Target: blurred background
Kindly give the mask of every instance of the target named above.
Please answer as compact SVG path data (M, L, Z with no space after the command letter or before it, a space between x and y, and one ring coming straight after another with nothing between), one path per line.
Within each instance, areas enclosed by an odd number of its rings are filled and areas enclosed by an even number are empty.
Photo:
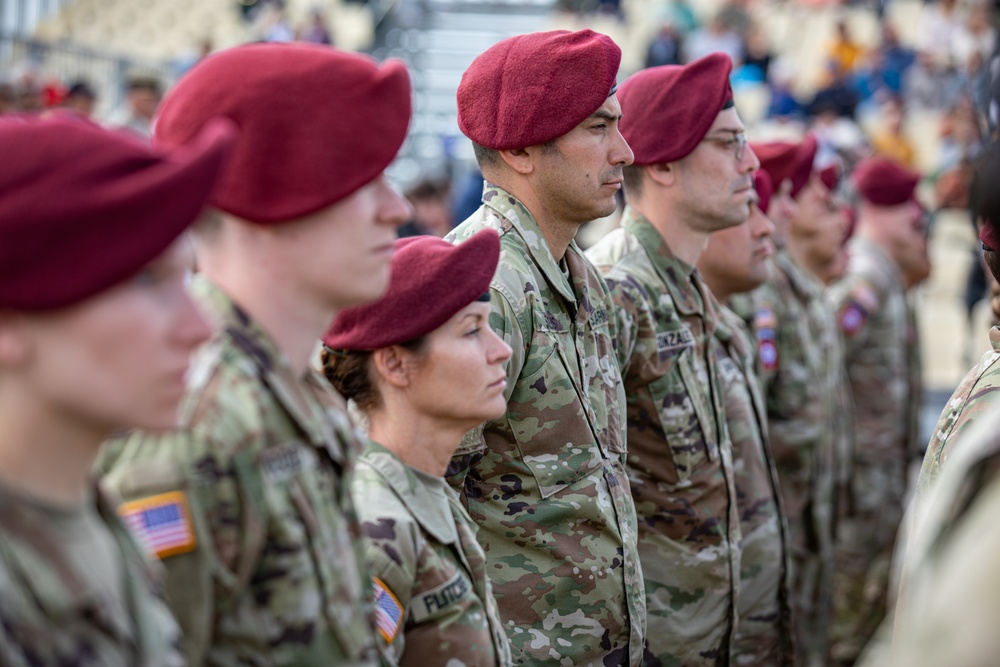
M996 44L997 4L965 0L489 0L0 0L0 113L74 113L147 137L159 98L179 76L212 51L251 41L306 41L369 53L378 59L401 58L409 64L414 87L415 113L408 139L389 176L414 204L415 217L401 232L443 234L478 206L481 183L468 140L457 130L455 92L464 69L488 46L510 35L540 30L590 28L611 35L624 51L619 81L643 67L686 62L717 50L730 54L734 64L733 83L738 108L752 140L795 139L812 130L820 138L820 161L838 160L848 168L866 154L881 153L925 174L920 196L933 214L930 245L935 271L917 294L922 338L927 435L954 386L987 349L990 314L983 297L989 288L982 272L974 229L967 211L970 165L996 125L995 80L1000 67ZM586 246L615 224L613 217L582 229L580 243ZM337 91L330 90L329 104L337 104Z

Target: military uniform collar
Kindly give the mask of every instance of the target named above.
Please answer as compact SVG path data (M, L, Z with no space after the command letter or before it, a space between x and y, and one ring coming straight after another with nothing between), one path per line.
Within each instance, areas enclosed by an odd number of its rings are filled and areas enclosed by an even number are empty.
M773 262L787 277L793 291L804 297L813 297L822 293L823 288L819 280L806 269L797 263L785 247L775 253Z
M458 535L448 496L453 493L443 478L434 476L415 469L405 463L395 454L383 446L370 440L360 459L370 465L383 476L417 522L440 543L449 545L458 543Z
M484 181L484 188L482 197L483 203L509 222L523 239L533 261L542 271L550 285L570 303L575 303L577 298L571 284L551 252L534 216L518 199L500 187ZM568 256L572 253L578 256L582 253L573 240L567 248L567 263L572 267ZM574 278L572 268L570 279Z
M678 312L684 316L698 315L703 317L716 314L711 304L712 299L705 298L707 290L696 268L676 256L660 233L644 215L630 206L626 206L622 221L622 227L634 235L646 251L658 275L667 288ZM710 319L718 320L717 316Z
M327 448L336 461L343 461L343 453L339 449L338 440L333 430L331 415L314 398L307 395L310 391L323 393L332 391L316 370L310 368L301 376L296 375L287 359L267 333L251 319L250 315L218 287L203 276L196 276L190 287L191 292L214 322L217 330L252 360L262 379L314 446Z

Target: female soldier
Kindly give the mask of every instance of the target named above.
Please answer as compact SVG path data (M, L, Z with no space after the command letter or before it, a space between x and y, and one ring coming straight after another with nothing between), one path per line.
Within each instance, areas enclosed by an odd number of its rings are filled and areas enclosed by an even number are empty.
M504 364L512 351L488 326L490 307L486 292L500 257L497 232L485 230L458 247L432 237L407 238L397 241L389 291L381 301L341 313L324 341L323 369L334 386L366 414L371 439L356 468L352 491L366 541L366 551L376 594L377 625L389 651L401 665L434 665L501 666L510 664L510 655L485 570L484 554L475 537L475 526L443 478L452 456L467 431L506 411Z
M0 120L0 385L0 664L13 667L67 665L113 667L157 667L184 663L176 650L178 627L159 597L151 563L89 476L101 443L116 429L134 426L163 429L174 425L190 352L211 332L185 291L184 279L191 265L191 250L178 237L201 213L234 135L230 125L213 125L190 146L165 156L136 141L78 120ZM129 520L149 527L146 534L164 543L182 544L191 537L177 531L184 498L173 498L152 515L137 510Z

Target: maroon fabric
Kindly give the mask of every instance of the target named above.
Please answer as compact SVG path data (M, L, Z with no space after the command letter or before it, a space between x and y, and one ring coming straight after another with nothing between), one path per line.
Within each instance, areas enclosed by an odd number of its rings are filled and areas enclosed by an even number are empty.
M841 173L839 166L836 164L832 164L818 171L819 178L824 185L832 192L836 191L840 181Z
M487 291L498 264L500 249L499 235L492 229L484 229L457 246L431 236L408 237L397 241L392 262L392 275L389 290L378 302L342 311L323 340L328 348L346 350L373 350L414 340L439 328L455 314Z
M498 150L517 149L544 143L565 135L601 107L613 91L621 58L621 49L607 36L587 29L575 32L560 30L519 35L499 42L477 57L463 75L457 92L458 122L460 130L474 142L484 147Z
M200 214L222 168L224 156L236 141L236 129L221 119L210 124L188 145L166 154L122 133L110 132L88 123L57 118L35 121L0 119L0 144L4 158L0 163L0 308L43 310L67 306L99 293L134 274L166 249Z
M794 199L799 194L808 182L812 172L813 164L818 147L815 137L808 134L802 142L774 142L751 145L761 164L761 169L769 174L776 190L786 179L790 179L792 184L791 195Z
M205 58L180 80L163 101L154 126L154 142L170 146L185 142L213 116L230 117L242 130L235 151L212 198L213 205L236 216L260 224L274 224L297 219L336 203L379 176L395 157L405 138L411 114L410 81L404 64L392 60L381 67L371 58L318 45L294 44L251 44L222 51Z
M759 170L754 173L754 187L758 195L758 200L757 207L762 211L766 213L768 209L774 190L773 182L767 172L762 170Z
M998 239L994 225L991 221L986 220L983 225L980 231L979 238L985 249L995 252L1000 248L1000 239Z
M914 193L920 178L919 173L908 170L885 158L873 157L860 161L851 176L860 197L873 204L881 206L895 206L903 204L914 198Z
M718 113L733 97L729 79L732 63L726 54L714 53L683 66L668 65L645 69L631 76L619 87L618 98L622 108L621 132L633 150L635 165L661 164L678 160L691 153L704 138L714 122Z

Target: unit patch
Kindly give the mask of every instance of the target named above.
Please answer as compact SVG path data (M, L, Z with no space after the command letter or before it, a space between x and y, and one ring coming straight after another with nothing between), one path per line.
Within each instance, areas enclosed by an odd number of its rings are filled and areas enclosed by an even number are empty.
M157 495L126 503L119 507L118 513L150 555L160 558L191 552L197 543L186 496L183 492L176 491Z
M403 608L398 599L379 578L373 576L372 580L375 596L376 627L387 644L391 644L398 633L403 617Z

